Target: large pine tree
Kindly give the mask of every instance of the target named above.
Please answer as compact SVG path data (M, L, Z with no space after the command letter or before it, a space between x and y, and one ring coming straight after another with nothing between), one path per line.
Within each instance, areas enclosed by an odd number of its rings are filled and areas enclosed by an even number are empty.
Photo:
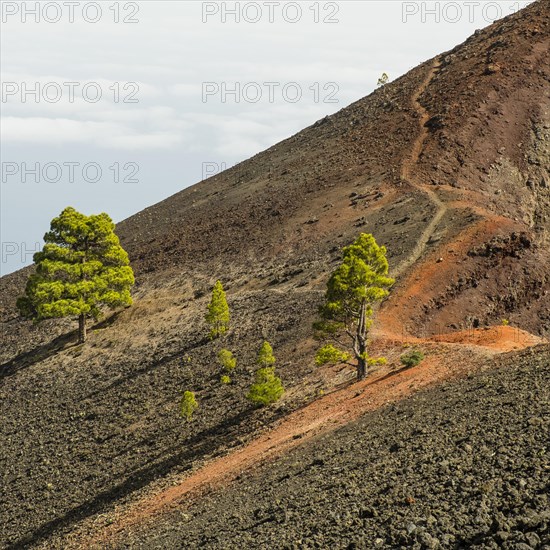
M372 322L373 308L376 303L382 301L388 294L395 281L388 276L389 265L386 257L386 248L377 244L375 238L370 234L361 233L354 243L344 248L342 264L332 273L327 285L326 300L320 311L325 321L316 325L323 333L335 335L343 330L351 340L353 353L357 362L357 378L361 381L367 374L368 366L384 361L369 357L367 347L368 335Z
M98 318L102 307L114 308L133 304L130 292L134 277L127 253L121 246L118 238L114 232L115 225L106 213L87 216L68 206L60 215L52 220L50 230L44 237L45 244L42 250L34 255L36 270L28 279L25 296L18 299L17 306L23 315L36 321L50 318L77 317L79 321L79 344L86 340L86 321L88 317Z

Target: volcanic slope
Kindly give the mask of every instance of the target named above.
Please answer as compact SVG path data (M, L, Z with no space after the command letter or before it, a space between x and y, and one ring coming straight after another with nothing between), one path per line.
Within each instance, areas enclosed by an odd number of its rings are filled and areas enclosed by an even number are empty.
M533 345L550 333L549 226L550 207L549 3L540 1L478 33L453 50L423 64L391 84L232 169L181 192L117 225L117 230L131 258L137 277L134 306L96 324L85 347L74 345L74 324L64 320L35 326L18 318L14 305L30 269L0 278L2 444L0 451L5 489L1 514L1 540L6 547L29 547L66 534L84 521L109 512L146 492L149 486L171 476L176 479L210 459L245 445L274 421L354 377L349 368L315 369L311 329L327 278L342 249L362 231L371 232L388 248L392 272L398 276L396 288L379 312L374 347L389 357L388 373L397 368L404 339L435 347L428 364L438 361L439 346L462 363L476 364L501 351ZM233 327L225 345L239 354L239 366L231 386L220 385L215 346L208 339L203 317L210 287L220 277L228 291ZM287 392L280 405L266 411L252 410L243 397L253 376L255 352L265 337L273 344ZM193 424L183 424L177 415L178 396L183 389L195 390L201 406ZM499 324L506 317L518 330L483 330L485 326Z
M366 415L360 420L316 439L261 469L243 474L230 487L198 500L182 499L179 507L154 522L144 522L138 530L124 532L110 548L197 548L222 549L253 548L323 548L346 549L399 548L434 549L438 548L519 549L546 548L550 543L550 505L548 489L550 414L550 350L548 346L501 358L490 370L430 389Z

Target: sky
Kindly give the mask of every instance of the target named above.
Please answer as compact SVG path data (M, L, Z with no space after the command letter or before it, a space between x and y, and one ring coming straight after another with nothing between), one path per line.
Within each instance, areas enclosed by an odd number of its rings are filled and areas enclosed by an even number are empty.
M0 210L1 276L32 263L32 254L41 248L50 220L70 205L87 214L107 212L116 222L265 149L372 92L383 72L395 79L422 62L461 43L476 30L527 5L529 1L448 1L430 2L393 0L212 2L186 0L158 1L36 1L14 2L0 0L0 41L1 113L0 130L1 205Z

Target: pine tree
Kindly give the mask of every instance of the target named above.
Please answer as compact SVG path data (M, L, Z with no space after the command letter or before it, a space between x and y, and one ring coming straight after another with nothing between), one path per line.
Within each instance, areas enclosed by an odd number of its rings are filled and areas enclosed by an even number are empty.
M218 359L221 365L225 372L230 373L236 368L237 360L231 351L226 349L222 349L218 354Z
M113 308L132 305L130 290L134 282L134 276L127 254L121 246L118 238L114 232L115 226L110 217L105 213L88 216L80 213L71 207L66 207L60 215L52 220L50 230L44 237L45 244L42 250L34 255L36 269L27 282L25 296L17 299L17 305L21 313L26 317L39 321L50 318L77 317L79 321L79 343L84 343L86 339L86 320L89 316L98 319L102 306Z
M275 364L276 360L273 354L273 350L269 342L265 341L259 351L258 355L257 362L260 367L270 367Z
M198 407L198 403L195 397L194 392L189 391L185 391L182 395L180 403L180 416L190 422L195 411Z
M284 392L284 388L281 379L275 375L275 371L274 367L265 367L257 370L255 376L255 381L251 386L247 398L254 403L262 406L266 406L275 402L278 401Z
M267 341L263 343L258 355L257 362L260 367L255 374L255 381L251 386L247 398L252 402L262 406L266 406L279 400L284 393L284 389L281 379L275 375L274 363L276 362L271 345Z
M389 270L385 247L380 247L372 235L362 233L354 243L344 248L342 264L332 273L327 285L326 300L320 311L324 321L315 325L325 334L334 336L343 331L351 339L353 353L357 362L357 379L362 379L366 376L368 367L378 363L384 363L385 359L374 359L368 356L367 343L368 332L372 323L373 306L385 298L389 293L389 289L395 281L387 276Z
M208 311L206 315L206 320L211 327L210 338L214 339L224 335L229 328L230 314L228 305L222 283L218 279L212 291L211 301L208 307Z

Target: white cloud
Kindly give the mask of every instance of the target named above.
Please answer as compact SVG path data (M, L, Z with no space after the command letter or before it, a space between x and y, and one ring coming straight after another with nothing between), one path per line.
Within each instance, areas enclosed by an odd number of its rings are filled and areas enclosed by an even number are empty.
M202 83L178 83L168 87L168 90L171 95L181 97L185 97L194 99L201 98L202 90Z
M183 142L183 137L181 133L176 131L171 132L153 131L141 133L130 127L110 122L82 121L59 118L31 117L5 117L3 121L0 135L4 144L23 143L47 145L64 145L84 143L101 148L114 148L127 150L138 149L161 149L170 148Z

